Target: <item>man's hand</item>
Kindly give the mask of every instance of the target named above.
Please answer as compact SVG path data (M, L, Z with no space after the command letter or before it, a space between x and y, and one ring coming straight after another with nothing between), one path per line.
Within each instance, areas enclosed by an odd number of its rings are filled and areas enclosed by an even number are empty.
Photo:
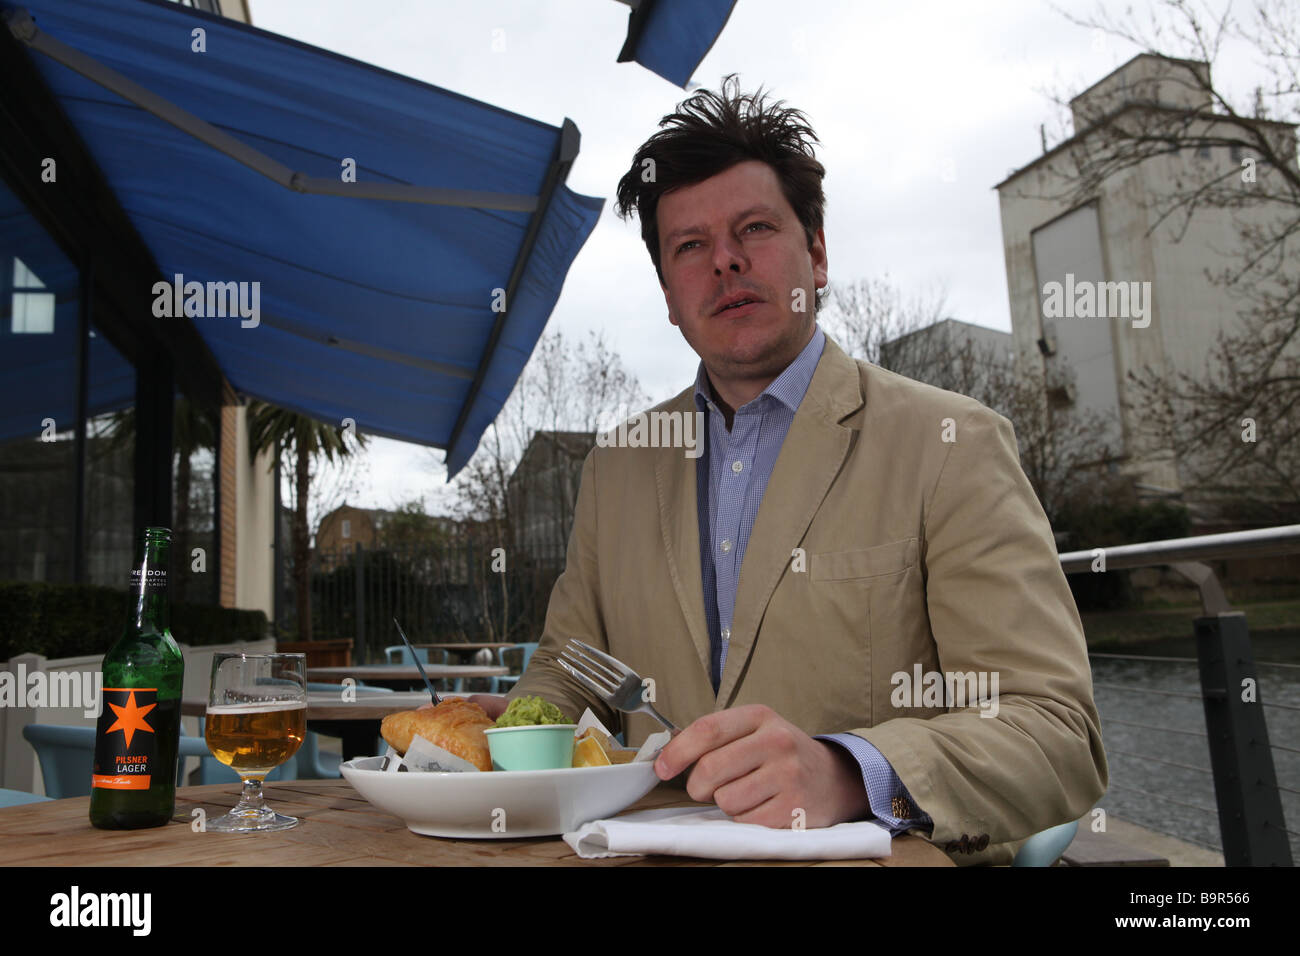
M699 802L713 802L737 822L755 823L774 828L790 828L800 809L804 810L803 825L813 829L867 816L869 808L861 771L855 759L837 745L813 739L765 705L747 705L710 714L693 722L665 746L655 762L656 775L667 781L695 763L686 785L689 796Z
M489 718L496 720L508 708L509 700L503 695L474 694L467 697L470 702L478 704L485 712Z

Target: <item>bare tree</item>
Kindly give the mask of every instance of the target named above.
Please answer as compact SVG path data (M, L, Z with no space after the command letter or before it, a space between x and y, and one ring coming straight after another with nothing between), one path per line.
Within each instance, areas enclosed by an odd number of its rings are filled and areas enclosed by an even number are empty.
M887 347L914 332L929 327L942 320L947 312L946 293L941 287L906 300L889 275L861 279L848 284L830 283L826 306L818 315L819 324L850 354L876 364L883 364ZM931 343L924 337L918 337L914 346L895 347L893 357L915 369L932 357L925 353Z
M621 412L638 410L648 402L636 378L597 331L576 342L557 330L543 337L500 414L484 435L479 447L455 482L457 494L456 515L483 552L478 596L482 607L482 623L492 640L514 640L520 630L540 626L540 621L510 619L512 574L493 572L492 550L500 547L508 570L529 560L521 545L523 524L529 512L544 510L566 529L572 524L577 487L576 476L587 451L594 443L594 433ZM552 436L568 432L591 434L590 442L551 440L548 451L561 460L546 472L548 481L523 483L513 480L533 436ZM544 613L545 595L535 596Z
M848 285L832 285L826 308L818 320L849 354L927 384L969 396L1008 418L1015 428L1021 464L1053 526L1064 521L1068 510L1084 500L1114 494L1123 480L1112 474L1110 463L1116 453L1106 442L1114 423L1096 412L1078 410L1062 397L1070 392L1071 381L1043 380L1025 370L1015 356L944 321L946 306L942 291L906 298L887 276L864 279Z
M1074 22L1125 40L1168 61L1164 93L1076 103L1076 135L1064 159L1070 172L1058 198L1073 205L1095 196L1106 181L1149 163L1166 163L1165 188L1138 200L1148 209L1149 235L1164 226L1180 242L1194 222L1217 218L1231 223L1232 242L1218 252L1223 265L1204 271L1210 283L1226 291L1238 308L1223 324L1200 372L1145 366L1131 373L1135 435L1148 449L1164 449L1178 462L1180 480L1189 498L1216 505L1221 518L1242 523L1288 523L1300 520L1300 266L1300 173L1296 161L1296 122L1300 120L1300 18L1292 1L1256 0L1241 18L1226 4L1218 12L1195 0L1163 0L1147 24L1138 22L1129 9L1120 19L1102 12L1087 20L1064 14ZM1244 42L1256 56L1259 80L1248 102L1228 91L1218 70L1224 46Z

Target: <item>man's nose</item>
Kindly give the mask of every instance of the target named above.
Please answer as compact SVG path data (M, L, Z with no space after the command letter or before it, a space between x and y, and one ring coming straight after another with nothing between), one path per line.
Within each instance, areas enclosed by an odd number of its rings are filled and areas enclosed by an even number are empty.
M749 261L740 242L737 238L729 236L717 242L714 247L715 253L714 257L715 273L719 275L728 270L743 274L749 270Z

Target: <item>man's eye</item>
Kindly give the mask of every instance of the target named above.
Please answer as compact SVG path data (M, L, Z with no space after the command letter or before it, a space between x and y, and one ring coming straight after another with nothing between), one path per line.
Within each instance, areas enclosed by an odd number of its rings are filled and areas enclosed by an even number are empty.
M698 244L699 240L690 240L678 246L676 251L679 253L687 250L691 247ZM764 222L755 222L748 224L745 228L746 231L756 226L766 230L773 228L768 224Z

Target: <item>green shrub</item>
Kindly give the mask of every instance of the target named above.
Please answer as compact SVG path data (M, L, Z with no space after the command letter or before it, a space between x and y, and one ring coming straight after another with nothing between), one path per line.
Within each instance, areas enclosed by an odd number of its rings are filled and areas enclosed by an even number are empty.
M1093 501L1086 504L1067 507L1053 530L1067 532L1069 536L1065 550L1086 550L1185 537L1190 532L1190 516L1184 507L1163 502L1139 504L1132 501L1110 502ZM1137 603L1128 568L1098 573L1076 573L1066 576L1080 612L1134 607Z
M130 612L126 590L93 586L0 581L0 662L24 653L36 653L52 659L102 654L121 636ZM268 623L263 611L232 609L209 605L173 603L170 610L171 632L178 641L191 646L258 641L268 636Z

